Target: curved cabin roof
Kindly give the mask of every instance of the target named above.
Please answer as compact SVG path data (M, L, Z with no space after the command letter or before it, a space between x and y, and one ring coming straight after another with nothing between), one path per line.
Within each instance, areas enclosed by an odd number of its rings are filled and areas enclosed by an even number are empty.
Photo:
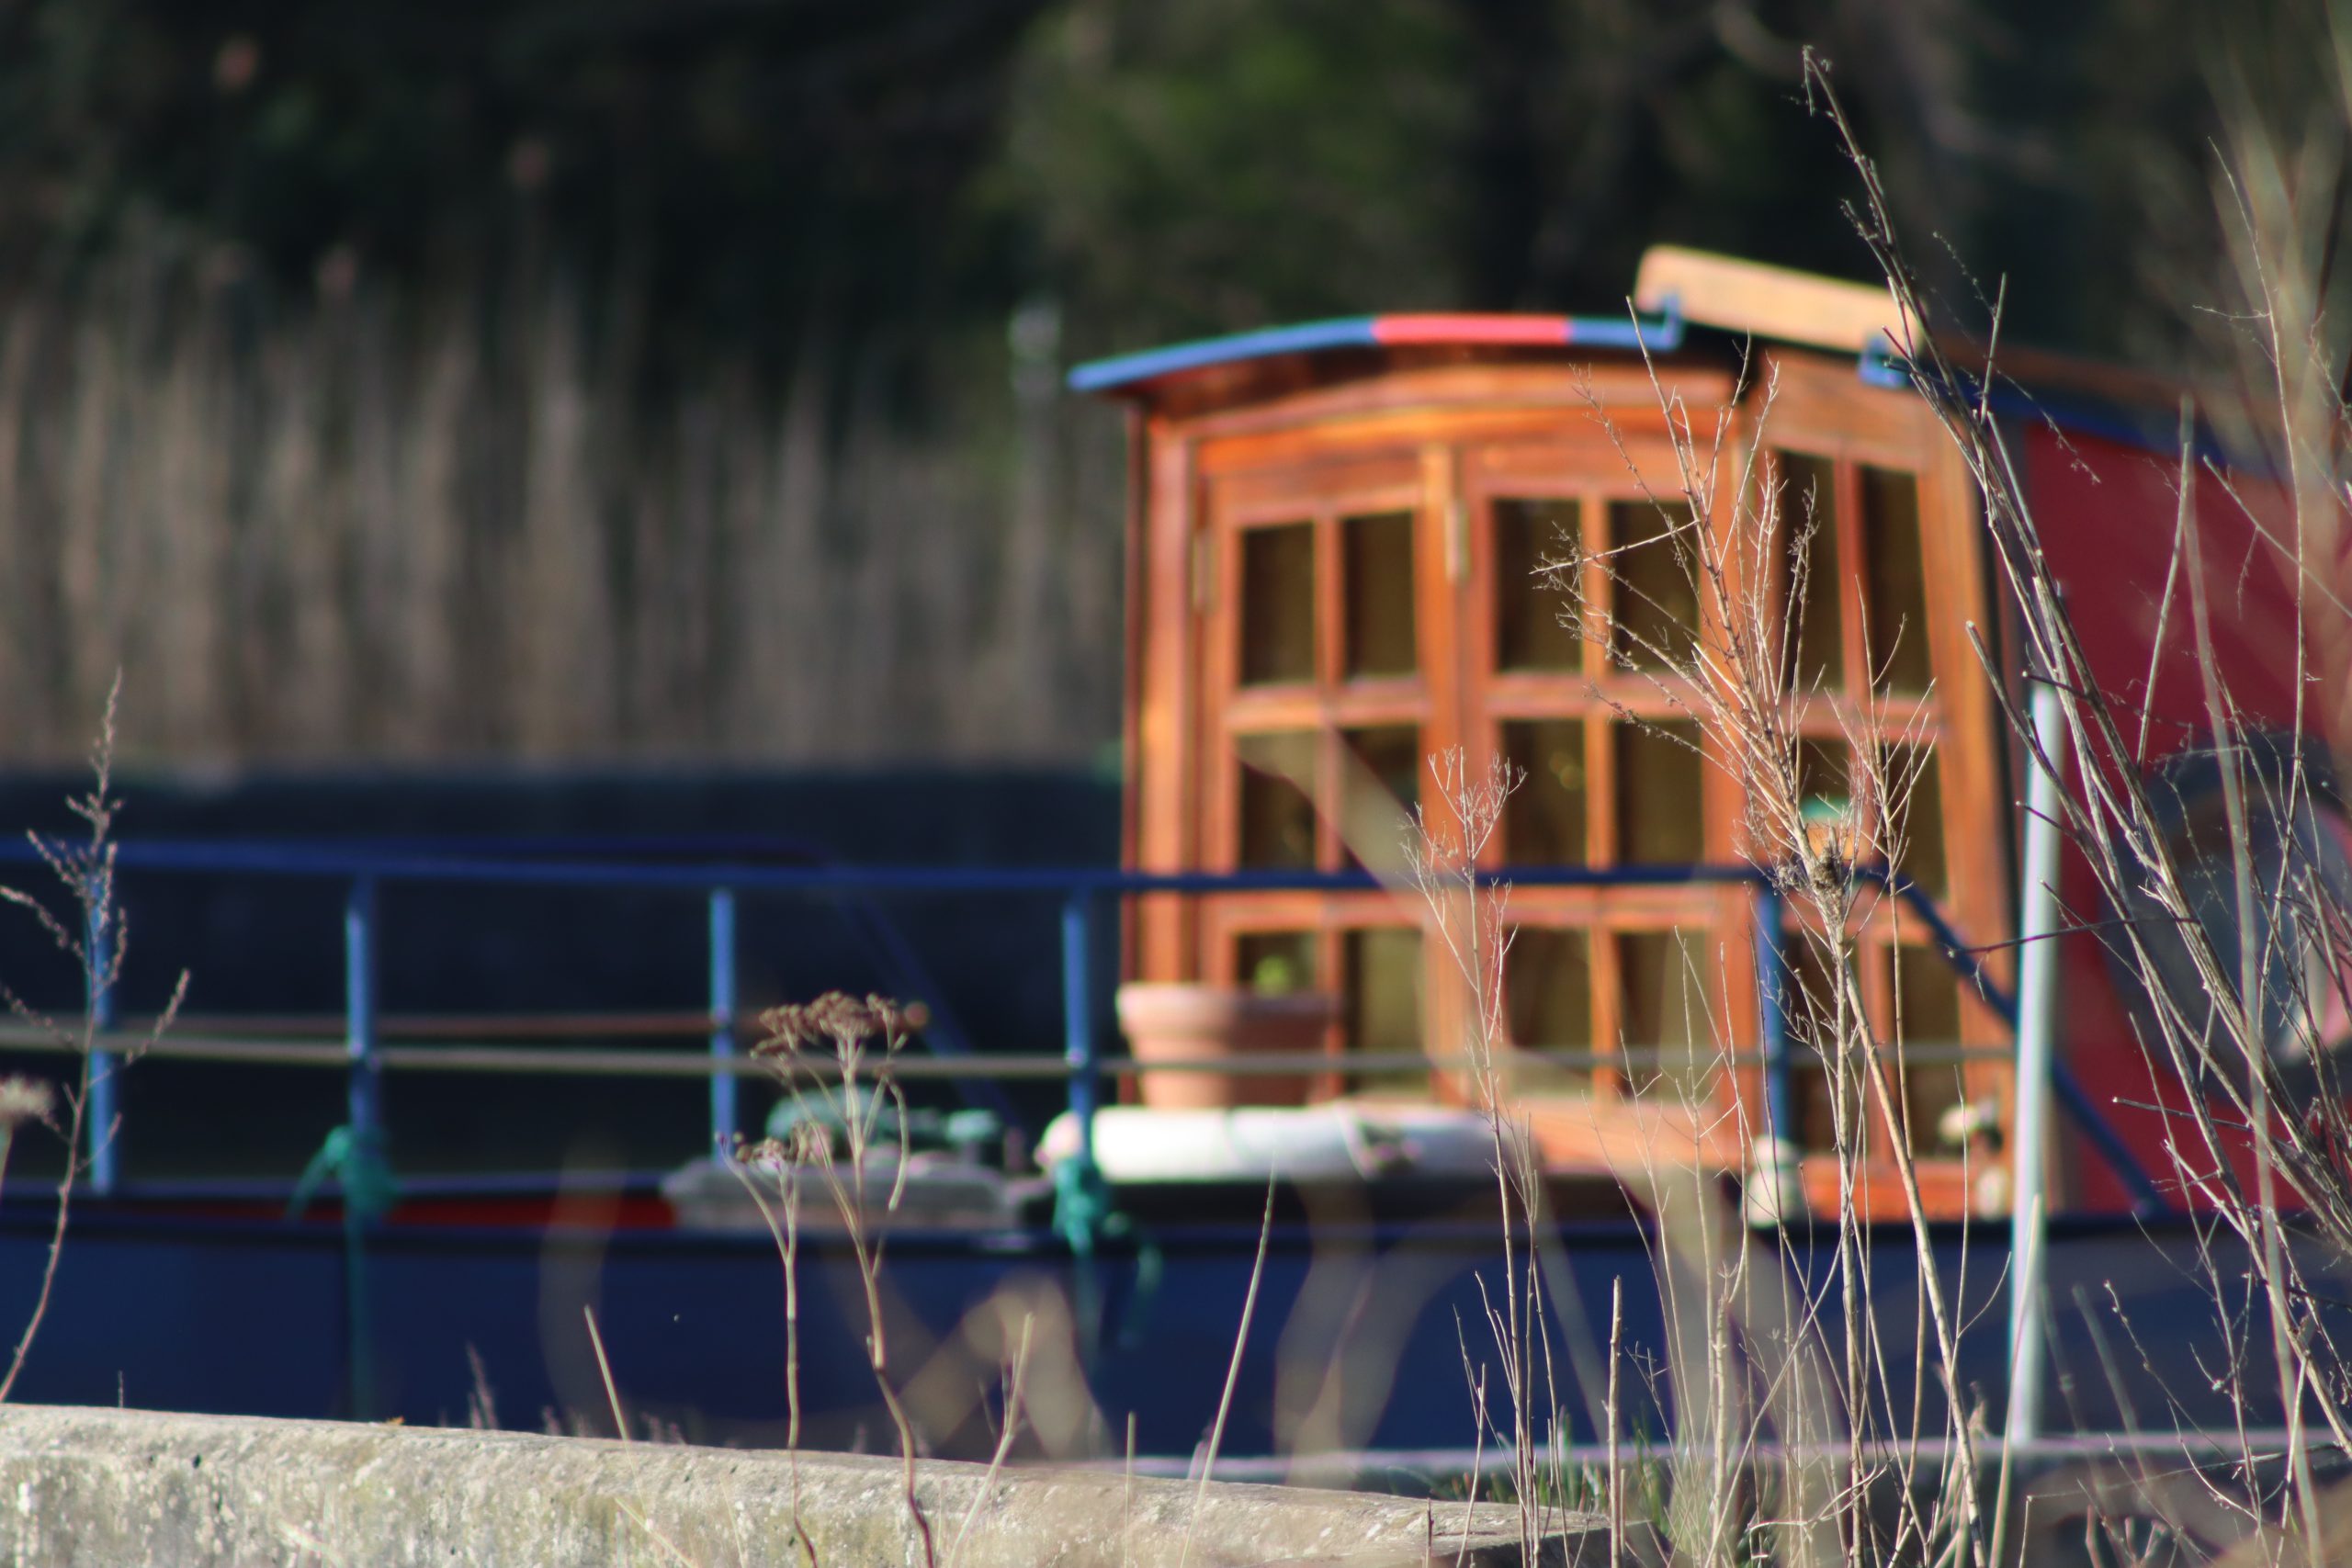
M1647 354L1665 358L1702 350L1718 356L1744 339L1856 357L1860 375L1880 385L1901 385L1904 374L1894 356L1916 331L1887 288L1663 244L1645 251L1632 294L1619 314L1578 316L1495 313L1402 313L1341 318L1262 329L1109 357L1079 366L1068 376L1071 389L1122 397L1154 412L1181 417L1414 365ZM1993 400L2028 417L2162 451L2175 448L2180 384L2172 379L2042 351L2004 346ZM1936 341L1965 374L1980 370L1987 358L1982 344L1939 331Z
M1478 313L1414 313L1341 318L1244 333L1107 358L1078 367L1069 377L1073 390L1117 393L1158 405L1172 400L1192 407L1240 400L1298 384L1296 367L1285 375L1279 362L1326 355L1326 373L1304 378L1316 382L1396 362L1591 351L1673 355L1684 347L1687 325L1854 355L1903 342L1902 317L1886 289L1662 245L1645 253L1632 298L1615 317Z

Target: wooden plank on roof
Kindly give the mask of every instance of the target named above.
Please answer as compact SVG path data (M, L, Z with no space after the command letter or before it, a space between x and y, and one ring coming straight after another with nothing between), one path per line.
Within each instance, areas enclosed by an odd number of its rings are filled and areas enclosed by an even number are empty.
M1879 335L1898 345L1909 341L1901 312L1886 287L1854 283L1680 247L1661 245L1645 250L1637 272L1634 303L1642 311L1658 311L1673 298L1685 321L1773 340L1858 354Z

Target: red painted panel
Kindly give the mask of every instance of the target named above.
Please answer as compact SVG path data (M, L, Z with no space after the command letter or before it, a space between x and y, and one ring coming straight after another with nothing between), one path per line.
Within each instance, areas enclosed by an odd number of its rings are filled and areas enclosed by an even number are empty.
M1570 341L1570 322L1565 317L1491 314L1430 313L1380 316L1373 321L1374 341L1384 344L1426 344L1559 346Z
M2035 427L2026 436L2026 479L2046 552L2098 681L2128 721L2151 713L2150 761L2201 742L2210 732L2192 632L2187 554L2167 612L2164 593L2175 552L2178 507L2177 461L2118 443ZM2197 483L2199 552L2218 668L2238 707L2259 726L2284 728L2291 721L2295 626L2292 558L2271 541L2291 538L2290 508L2278 484L2240 472L2224 484L2208 472ZM2162 621L2164 646L2152 669L2150 654Z
M2178 524L2178 462L2137 447L2041 427L2023 436L2027 487L2047 554L2098 684L2113 702L2129 746L2146 713L2148 764L2211 749L2212 733L2191 617L2191 573L2201 579L2220 679L2247 729L2286 735L2295 723L2299 575L2309 586L2304 728L2322 741L2343 739L2347 661L2345 634L2352 589L2337 532L2305 573L2295 568L2291 503L2281 483L2258 474L2199 472L2196 484L2196 551L2188 550ZM2092 1099L2161 1180L2174 1168L2164 1149L2168 1137L2191 1149L2198 1140L2182 1121L2149 1106L2184 1107L2184 1088L2169 1071L2153 1071L2135 1032L2123 983L2097 928L2063 937L2059 1044ZM2086 926L2111 919L2083 852L2069 847L2062 877L2062 920ZM2075 1156L2086 1208L2127 1209L2127 1194L2094 1156Z

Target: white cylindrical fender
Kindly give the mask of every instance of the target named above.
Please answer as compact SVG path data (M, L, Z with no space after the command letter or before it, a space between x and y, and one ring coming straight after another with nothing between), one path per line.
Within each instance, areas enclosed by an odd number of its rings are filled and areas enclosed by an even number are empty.
M1102 1175L1114 1183L1372 1179L1385 1176L1476 1178L1492 1174L1493 1141L1488 1121L1477 1111L1433 1107L1385 1107L1336 1104L1307 1108L1249 1108L1174 1111L1129 1106L1105 1108L1094 1116L1094 1153ZM1040 1162L1049 1167L1076 1151L1078 1129L1066 1111L1050 1122L1037 1150Z

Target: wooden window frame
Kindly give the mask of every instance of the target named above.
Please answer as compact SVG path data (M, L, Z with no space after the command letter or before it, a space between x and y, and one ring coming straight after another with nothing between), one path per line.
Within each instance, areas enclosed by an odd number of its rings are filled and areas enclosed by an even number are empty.
M1629 439L1662 453L1663 421L1647 368L1603 362L1577 366L1480 363L1413 367L1148 423L1145 668L1139 676L1137 863L1156 869L1230 869L1237 849L1236 734L1290 726L1317 731L1326 792L1337 788L1337 729L1383 722L1419 725L1425 756L1461 745L1474 772L1494 756L1506 718L1556 718L1581 705L1586 739L1588 850L1606 861L1614 831L1608 722L1593 717L1589 682L1637 712L1666 717L1652 677L1592 667L1592 638L1577 671L1504 672L1494 668L1492 516L1482 495L1562 493L1579 502L1588 547L1598 541L1626 460L1592 414L1597 403ZM1849 360L1767 349L1748 369L1733 437L1917 474L1934 687L1928 727L1901 738L1933 746L1939 758L1950 895L1943 902L1963 933L1996 948L2010 923L1993 716L1964 639L1964 623L1990 624L1967 482L1927 410L1907 395L1860 386ZM1316 687L1236 693L1233 643L1218 630L1238 588L1229 522L1263 504L1262 519L1317 518L1321 642ZM1338 944L1351 928L1415 923L1419 909L1392 896L1278 895L1138 899L1137 971L1156 978L1229 978L1232 932L1248 926L1319 931L1326 973L1337 980ZM1396 682L1327 682L1343 650L1335 519L1402 506L1415 512L1419 700L1400 702ZM1745 888L1519 889L1513 917L1527 924L1713 928L1727 984L1710 1004L1740 1032L1728 1043L1751 1055L1756 1009L1751 897ZM1713 767L1706 771L1707 859L1738 860L1736 788ZM1455 1038L1454 978L1442 951L1425 947L1423 1004L1432 1043ZM1695 365L1665 367L1691 407L1715 406L1735 395L1728 374ZM1963 1000L1963 1043L2005 1043L2006 1025L1975 1000ZM1731 1110L1761 1133L1758 1074L1734 1074ZM1974 1205L1940 1168L1924 1172L1933 1209ZM1838 697L1803 716L1807 732L1844 739ZM1342 863L1326 801L1318 800L1317 864ZM1860 527L1859 496L1840 496L1840 527ZM1850 609L1840 615L1841 660L1861 621ZM1756 430L1762 387L1774 388L1767 431ZM1988 1067L2007 1120L2006 1065ZM1595 993L1614 953L1595 943ZM1841 595L1865 592L1860 576L1841 570ZM2010 961L1997 951L1990 967L2006 983ZM1596 1026L1596 1052L1614 1036Z

